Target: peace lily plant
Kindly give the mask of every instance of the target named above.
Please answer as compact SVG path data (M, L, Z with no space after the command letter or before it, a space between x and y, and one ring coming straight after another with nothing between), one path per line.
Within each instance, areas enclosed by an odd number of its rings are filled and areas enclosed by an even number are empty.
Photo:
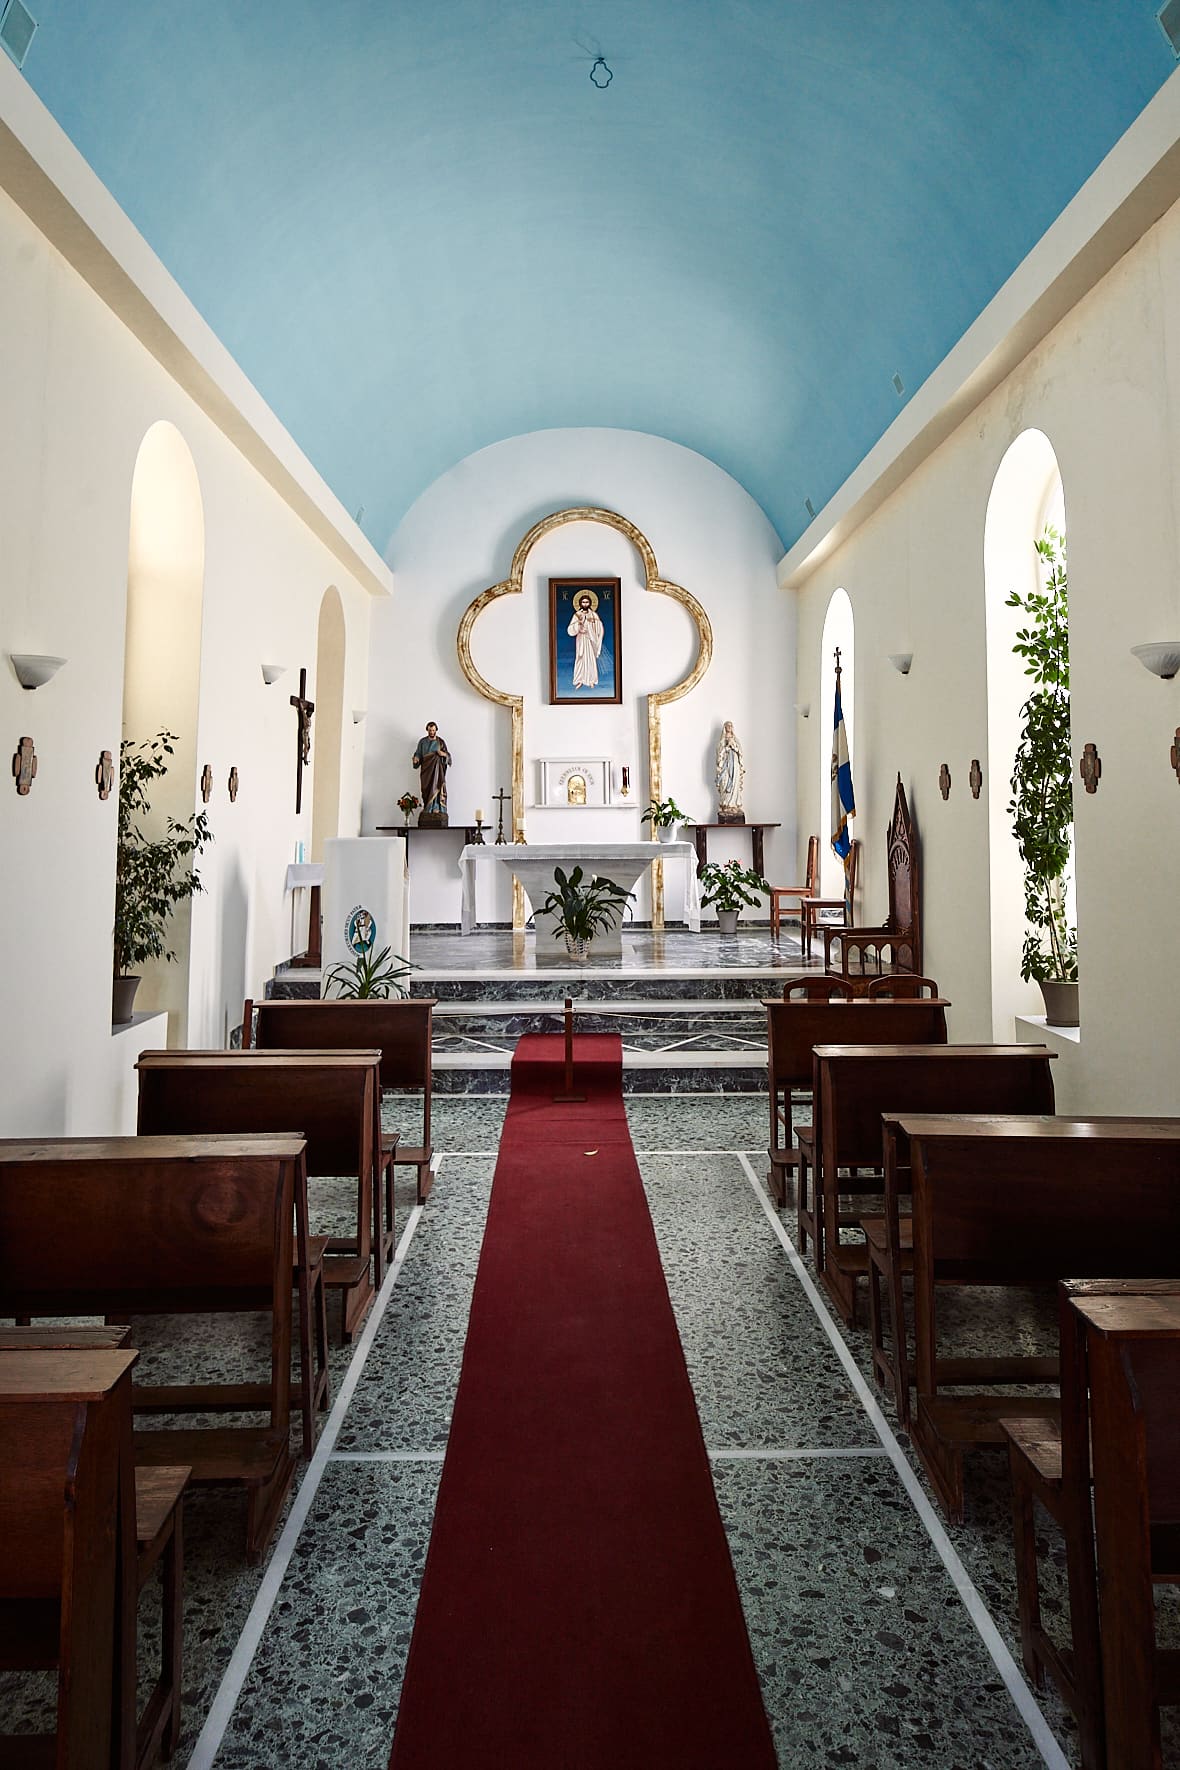
M1065 537L1051 525L1034 544L1045 572L1043 586L1024 597L1013 591L1006 603L1025 614L1028 624L1019 630L1012 650L1025 660L1025 673L1033 679L1034 688L1021 709L1023 724L1011 779L1012 798L1008 807L1025 872L1025 913L1027 926L1020 973L1026 981L1037 980L1045 996L1047 1021L1054 1024L1077 1025L1077 929L1069 923L1066 908L1066 886L1071 850L1073 803L1069 694L1068 593Z

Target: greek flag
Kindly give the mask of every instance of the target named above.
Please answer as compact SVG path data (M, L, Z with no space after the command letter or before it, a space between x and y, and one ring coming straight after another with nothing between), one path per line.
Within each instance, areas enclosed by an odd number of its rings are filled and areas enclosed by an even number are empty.
M837 670L835 691L831 777L831 847L846 865L851 845L848 821L855 813L855 800L848 752L847 737L842 708L839 670Z

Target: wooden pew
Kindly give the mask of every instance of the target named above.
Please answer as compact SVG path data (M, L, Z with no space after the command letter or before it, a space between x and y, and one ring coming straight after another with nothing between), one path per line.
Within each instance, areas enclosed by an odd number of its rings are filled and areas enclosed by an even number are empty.
M139 1597L157 1564L161 1570L160 1670L137 1724L132 1705L119 1723L129 1737L134 1723L136 1770L146 1770L159 1756L170 1757L179 1738L183 1663L183 1557L182 1500L192 1470L184 1466L134 1469L135 1593ZM0 1391L13 1381L29 1386L43 1373L55 1385L75 1372L84 1377L87 1366L72 1355L68 1367L61 1356L121 1350L130 1332L129 1327L73 1327L59 1329L27 1327L0 1332L0 1352L54 1353L52 1367L43 1360L21 1361L0 1357ZM126 1703L134 1705L137 1685L135 1619L133 1614L120 1624L119 1650L133 1655L125 1689L122 1671L119 1682ZM23 1629L14 1652L27 1668L31 1651L40 1651L46 1669L60 1667L57 1641L45 1637L34 1650L36 1617L33 1632ZM130 1464L133 1457L129 1385L125 1428L120 1434L120 1451ZM0 1642L0 1666L12 1670L11 1643ZM0 1742L0 1764L7 1762Z
M901 1116L900 1129L910 1142L913 1185L915 1384L912 1438L942 1506L955 1523L963 1518L963 1451L976 1444L1002 1442L1005 1414L1058 1419L1058 1398L1001 1396L987 1389L953 1397L940 1386L937 1296L940 1285L1051 1286L1064 1277L1180 1277L1180 1120ZM986 1385L1043 1382L1042 1364L1017 1356L977 1366ZM956 1383L967 1384L973 1361L965 1360Z
M1111 1770L1157 1770L1162 1762L1158 1706L1180 1702L1180 1652L1157 1649L1153 1581L1180 1582L1180 1300L1142 1297L1108 1298L1093 1296L1072 1303L1084 1321L1089 1382L1106 1758Z
M798 1168L797 1228L800 1251L805 1252L809 1235L814 1242L817 1270L823 1270L822 1200L808 1198L807 1169L814 1171L819 1131L818 1121L799 1130L798 1147L793 1146L791 1111L795 1094L810 1091L813 1084L813 1046L846 1038L859 1044L877 1043L936 1044L947 1042L946 1008L950 1005L943 999L920 1001L854 1001L763 999L767 1015L770 1139L768 1150L770 1191L777 1204L785 1203L787 1173Z
M398 1145L393 1165L415 1167L418 1203L424 1203L433 1184L431 1120L432 1068L432 1016L435 998L411 998L349 1001L329 999L245 1001L242 1028L243 1048L315 1049L378 1048L381 1054L380 1086L383 1091L422 1093L423 1138L419 1145ZM393 1238L392 1207L390 1203L382 1258L392 1258Z
M267 1412L267 1425L136 1431L135 1456L138 1467L190 1466L196 1483L243 1486L247 1495L247 1555L255 1562L266 1549L296 1466L289 1445L294 1200L304 1182L304 1141L286 1135L210 1139L177 1137L0 1141L0 1316L119 1315L268 1310L272 1317L270 1367L267 1383L177 1385L136 1392L132 1404L149 1412Z
M135 1761L134 1506L131 1443L131 1371L138 1354L124 1351L49 1352L23 1351L0 1356L0 1667L23 1670L58 1668L57 1740L0 1738L0 1763L57 1765L64 1770L132 1770Z
M324 1263L325 1283L342 1292L342 1342L350 1342L375 1296L372 1269L375 1220L378 1231L383 1172L380 1130L379 1052L371 1050L317 1052L146 1051L140 1056L138 1128L141 1135L273 1132L296 1133L305 1140L308 1178L350 1176L357 1177L357 1225L355 1237L331 1237Z
M844 1322L855 1321L857 1279L870 1273L868 1242L842 1243L839 1229L858 1220L840 1216L840 1192L870 1194L882 1191L882 1180L875 1177L841 1181L840 1169L869 1170L874 1176L882 1170L882 1117L903 1112L978 1112L1053 1113L1052 1054L1042 1045L853 1045L815 1045L813 1087L820 1130L819 1185L825 1226L822 1280Z
M1104 1331L1142 1328L1143 1303L1151 1305L1149 1320L1180 1328L1180 1280L1067 1280L1059 1286L1061 1422L1006 1415L1001 1422L1008 1439L1022 1657L1029 1680L1040 1690L1047 1673L1077 1721L1083 1770L1106 1770L1102 1662L1092 1506L1088 1350L1089 1303L1097 1303ZM1065 1538L1069 1603L1069 1640L1060 1644L1043 1624L1040 1603L1034 1501L1039 1501L1059 1525ZM1151 1577L1172 1577L1179 1571L1175 1533L1153 1533ZM1180 1404L1179 1385L1172 1406Z

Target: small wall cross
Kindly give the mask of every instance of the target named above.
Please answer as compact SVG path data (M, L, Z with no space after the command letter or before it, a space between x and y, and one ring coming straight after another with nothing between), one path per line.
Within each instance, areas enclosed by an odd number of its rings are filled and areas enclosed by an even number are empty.
M1180 728L1176 728L1174 740L1170 750L1170 761L1176 773L1178 782L1180 782Z
M971 765L969 773L969 784L973 798L978 799L981 791L983 776L979 759L973 759Z
M297 814L301 811L302 773L304 766L310 761L311 747L311 721L316 705L306 698L307 672L305 667L300 669L299 693L290 697L290 702L297 713L296 801L295 808Z
M206 762L200 778L200 789L203 802L208 803L211 796L213 785L213 776L211 766Z
M109 798L112 788L114 772L112 752L104 749L100 753L98 764L95 771L95 780L100 800L105 801Z
M239 774L236 766L232 766L228 778L228 792L231 803L236 802L239 786Z
M17 749L12 758L12 770L18 795L27 796L31 789L32 782L37 773L38 760L35 753L34 740L27 736L22 736L19 740Z
M952 779L948 764L944 761L941 766L938 781L940 791L944 802L948 800L951 791Z
M1095 744L1087 742L1084 746L1079 766L1079 771L1087 793L1094 794L1102 774L1102 763Z

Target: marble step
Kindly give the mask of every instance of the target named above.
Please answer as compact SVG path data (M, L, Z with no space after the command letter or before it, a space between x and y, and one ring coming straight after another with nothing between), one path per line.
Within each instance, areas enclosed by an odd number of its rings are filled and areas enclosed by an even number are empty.
M575 1003L608 1001L617 1006L627 1002L744 1002L755 1005L764 997L781 995L783 968L755 968L648 970L562 968L512 973L503 970L426 972L413 976L410 994L435 996L441 1002L539 1004L544 1009L570 995Z
M766 1095L767 1075L765 1060L757 1061L751 1052L688 1052L628 1050L624 1048L623 1093L737 1093ZM510 1087L511 1050L491 1051L480 1054L436 1051L432 1063L434 1094L507 1095Z
M717 1049L754 1047L765 1052L765 1015L760 1000L719 1001L696 997L601 1003L583 1000L575 1008L575 1030L584 1033L618 1033L627 1046L649 1049L689 1041ZM435 1048L460 1050L465 1042L512 1043L526 1033L555 1034L564 1030L563 1001L487 1001L475 1002L440 1002L434 1013Z

